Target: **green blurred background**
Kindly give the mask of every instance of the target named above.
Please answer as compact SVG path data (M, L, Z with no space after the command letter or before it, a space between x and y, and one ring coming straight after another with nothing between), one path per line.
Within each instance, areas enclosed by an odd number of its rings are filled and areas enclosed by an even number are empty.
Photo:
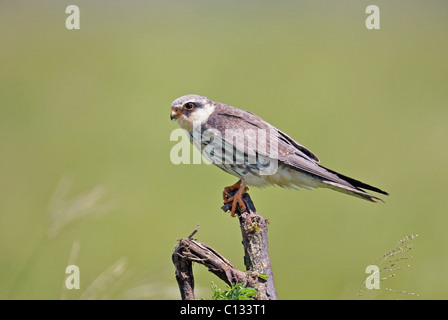
M446 1L409 1L377 2L381 12L381 30L366 30L366 1L0 1L0 299L180 299L170 256L178 238L185 237L201 222L197 238L215 248L238 267L244 269L239 222L220 210L222 188L236 182L235 178L207 165L173 165L170 161L170 132L178 126L169 121L170 103L181 95L195 93L256 113L318 154L323 165L391 192L385 204L374 204L328 190L302 191L251 188L250 193L259 213L269 220L270 252L279 299L356 299L366 275L364 269L395 247L397 241L410 234L418 234L404 260L396 276L381 283L381 290L363 291L363 299L448 299L448 213L446 208L448 145L448 5ZM199 265L194 265L197 297L211 298L210 281L225 286ZM65 290L66 265L75 263L80 269L81 290ZM66 6L76 3L81 11L81 30L66 30ZM396 293L385 288L419 294Z

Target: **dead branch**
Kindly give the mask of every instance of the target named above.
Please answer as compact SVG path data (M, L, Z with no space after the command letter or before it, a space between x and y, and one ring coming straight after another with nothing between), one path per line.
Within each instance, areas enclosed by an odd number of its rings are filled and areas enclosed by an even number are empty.
M172 256L173 262L176 269L175 274L183 301L184 300L194 300L194 280L192 266L193 261L203 265L210 271L229 285L246 282L248 287L256 289L258 293L255 298L259 300L277 300L277 295L273 279L272 268L268 252L267 222L263 217L259 216L249 195L246 193L243 198L247 208L246 212L241 213L238 206L237 213L239 219L242 236L242 241L244 248L244 261L246 268L246 272L240 271L235 267L224 257L214 249L192 237L198 230L199 224L189 237L185 238L179 239ZM222 208L225 212L230 209L229 204L225 204Z

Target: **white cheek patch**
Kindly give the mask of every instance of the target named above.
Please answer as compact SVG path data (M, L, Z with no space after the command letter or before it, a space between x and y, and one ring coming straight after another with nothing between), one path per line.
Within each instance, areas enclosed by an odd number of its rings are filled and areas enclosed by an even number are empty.
M212 104L208 104L201 108L198 108L191 113L188 119L189 122L193 123L202 124L206 122L212 112L213 112L215 108Z

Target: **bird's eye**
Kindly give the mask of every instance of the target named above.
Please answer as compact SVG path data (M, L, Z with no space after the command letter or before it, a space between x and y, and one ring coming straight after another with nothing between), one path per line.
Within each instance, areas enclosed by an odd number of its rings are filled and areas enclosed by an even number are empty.
M195 106L193 103L189 102L185 104L184 104L183 108L186 110L192 110Z

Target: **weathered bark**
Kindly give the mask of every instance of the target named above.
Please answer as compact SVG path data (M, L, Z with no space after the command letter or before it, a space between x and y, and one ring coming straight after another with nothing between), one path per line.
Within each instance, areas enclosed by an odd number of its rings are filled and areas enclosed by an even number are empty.
M243 195L243 200L247 207L247 211L238 215L242 236L242 241L244 248L244 261L247 272L248 270L256 281L249 281L249 285L258 291L257 297L261 300L277 300L277 295L274 283L272 268L268 251L267 221L258 214L250 197L247 193ZM265 280L261 281L263 277Z
M225 282L230 285L234 283L241 283L246 281L246 274L235 267L226 259L212 248L205 244L189 236L188 238L180 239L172 255L174 265L176 266L176 279L178 283L181 294L182 300L194 300L194 281L192 269L192 262L196 262L204 265L213 273Z
M259 300L277 300L277 295L273 279L273 275L268 250L267 224L265 219L257 214L256 210L250 196L246 193L243 198L247 208L246 212L241 213L238 206L236 213L239 219L242 236L242 241L244 248L244 261L246 268L246 272L241 271L234 267L231 263L215 250L207 245L191 237L197 232L198 228L187 238L180 239L172 255L173 262L176 268L175 273L182 299L185 300L191 300L195 299L194 292L194 280L192 268L192 262L196 262L204 265L213 273L229 285L246 282L248 287L256 289L258 293L255 298ZM226 204L221 208L225 211L229 210L231 204ZM231 196L237 191L235 190L229 195Z

